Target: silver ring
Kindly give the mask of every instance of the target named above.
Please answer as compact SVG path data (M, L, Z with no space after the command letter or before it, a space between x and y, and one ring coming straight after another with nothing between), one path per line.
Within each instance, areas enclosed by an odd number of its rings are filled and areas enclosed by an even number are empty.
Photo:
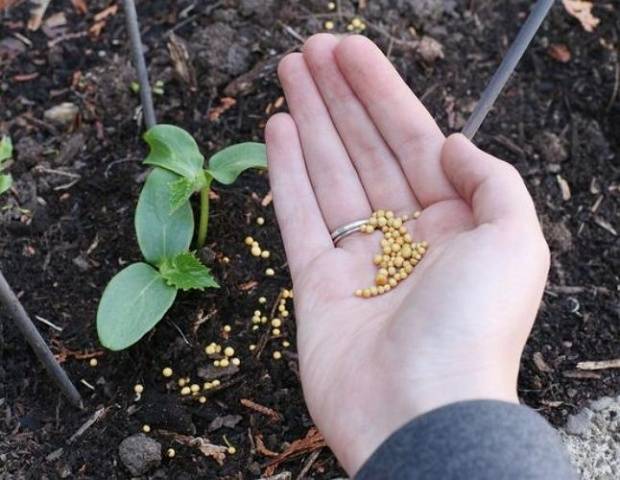
M368 219L364 219L349 223L345 225L338 228L331 233L331 238L335 246L341 240L355 233L360 231L362 226L368 223Z

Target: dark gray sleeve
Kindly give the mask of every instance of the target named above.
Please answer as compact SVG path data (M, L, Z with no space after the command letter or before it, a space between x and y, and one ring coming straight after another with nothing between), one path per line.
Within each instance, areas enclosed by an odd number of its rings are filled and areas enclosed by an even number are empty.
M356 480L540 480L573 480L577 477L557 434L543 418L532 410L524 406L499 401L477 400L452 404L430 412L416 418L394 433L375 451L356 476Z

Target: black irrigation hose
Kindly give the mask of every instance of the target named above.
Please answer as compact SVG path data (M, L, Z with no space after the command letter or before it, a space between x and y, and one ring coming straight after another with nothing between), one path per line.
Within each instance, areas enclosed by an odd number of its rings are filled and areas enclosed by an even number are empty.
M9 314L13 319L17 327L24 336L38 358L62 392L67 398L71 404L82 409L83 407L81 396L75 387L71 382L66 373L52 353L6 280L0 270L0 303L4 305Z
M531 13L528 17L491 80L482 95L473 112L467 121L462 131L465 136L471 140L476 133L505 85L510 77L528 46L553 5L554 0L538 0Z
M156 119L151 89L140 33L137 13L134 0L123 0L127 26L133 58L133 62L137 72L140 89L141 102L145 124L148 130L157 124Z

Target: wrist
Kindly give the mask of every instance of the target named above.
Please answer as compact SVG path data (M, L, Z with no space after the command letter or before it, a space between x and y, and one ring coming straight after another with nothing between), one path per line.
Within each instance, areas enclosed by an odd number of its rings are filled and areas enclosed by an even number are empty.
M343 466L352 477L360 470L368 459L388 437L414 419L439 408L456 403L474 400L495 400L519 404L516 388L516 372L512 373L508 369L486 368L474 370L462 370L450 375L417 375L413 377L397 372L390 384L394 386L393 391L384 391L383 411L371 413L364 411L367 428L357 434L339 447L334 444L334 450Z

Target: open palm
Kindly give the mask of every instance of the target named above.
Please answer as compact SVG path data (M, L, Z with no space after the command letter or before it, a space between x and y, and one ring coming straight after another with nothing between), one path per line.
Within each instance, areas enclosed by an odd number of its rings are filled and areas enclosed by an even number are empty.
M417 415L459 399L490 398L516 401L516 381L520 354L536 314L548 268L548 250L538 224L532 201L519 175L511 166L478 150L462 136L445 138L427 111L372 42L357 35L342 40L323 34L308 39L302 53L288 55L280 64L279 73L291 114L278 114L269 120L266 133L272 191L294 284L300 365L304 391L311 415L347 471L352 475L388 435ZM382 235L354 235L333 246L329 232L345 224L368 217L374 209L392 209L397 215L421 211L420 217L405 224L415 241L429 241L428 253L405 281L384 295L368 299L354 297L355 290L373 285L376 267L371 263Z

